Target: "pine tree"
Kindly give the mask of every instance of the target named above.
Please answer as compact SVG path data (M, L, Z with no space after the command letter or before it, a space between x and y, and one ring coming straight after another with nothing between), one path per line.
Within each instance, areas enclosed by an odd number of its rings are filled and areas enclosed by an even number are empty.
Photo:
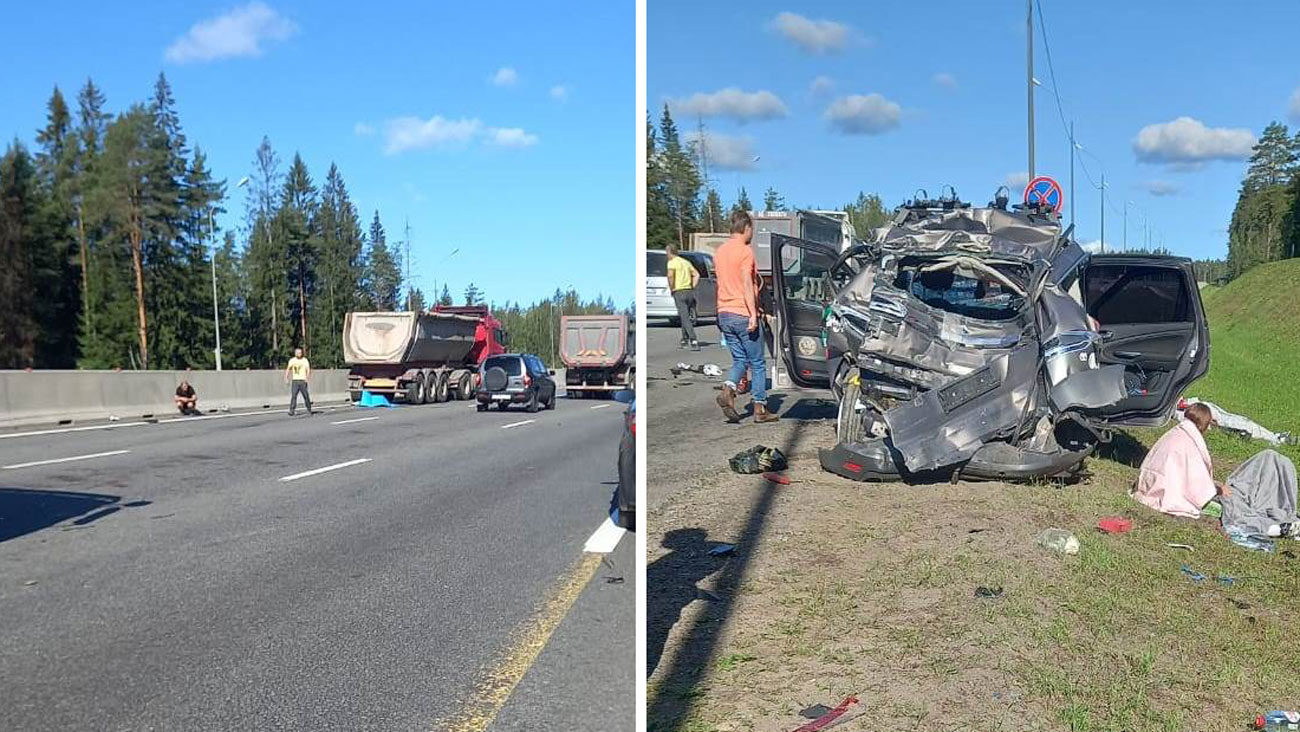
M1243 186L1248 191L1253 192L1277 185L1284 185L1289 183L1297 162L1294 144L1285 125L1274 121L1268 125L1253 148L1247 173Z
M255 154L247 205L247 220L250 231L246 250L243 256L244 269L249 281L250 298L247 304L250 318L260 325L249 346L258 367L270 367L282 359L281 347L290 341L285 314L287 299L287 259L283 237L276 237L281 174L279 170L279 159L268 139L264 137Z
M100 270L111 265L113 256L101 252L99 223L104 220L105 212L97 205L94 190L100 179L99 162L103 152L103 142L111 116L104 108L106 103L104 96L89 77L77 95L78 108L73 176L70 187L81 280L81 310L78 325L78 366L90 368L111 366L120 358L110 341L101 340L96 320L107 311L112 294L101 288L114 280L114 275Z
M668 177L665 170L663 157L655 127L647 112L646 129L647 166L646 170L647 248L661 249L676 240L676 225L673 218L668 189Z
M310 353L309 300L315 295L318 239L314 226L317 209L317 193L301 155L295 154L282 188L280 209L277 218L278 230L283 241L287 276L293 304L290 309L296 328L292 342Z
M858 237L865 238L869 235L871 230L878 228L887 224L890 218L890 214L886 210L880 197L876 194L866 194L861 191L855 201L844 205L843 209L848 215L850 222L853 226Z
M370 228L365 268L365 288L369 305L372 309L380 311L395 311L399 309L402 281L399 257L388 246L385 232L376 209Z
M313 228L319 238L319 257L317 267L317 289L319 302L314 309L317 315L313 321L313 357L316 362L328 366L343 365L342 344L342 327L345 313L366 306L360 296L363 279L363 237L356 210L337 166L331 165L321 195Z
M484 300L482 291L472 282L466 287L465 294L465 305L476 305L481 304Z
M423 292L418 288L413 288L408 291L407 303L407 309L414 312L423 312L427 306Z
M680 136L666 104L660 121L659 136L662 145L660 157L663 172L665 176L669 211L675 227L675 240L679 246L685 246L689 234L699 230L699 193L701 182L695 155L682 145Z
M46 238L49 234L41 224L41 211L46 204L41 195L35 163L21 142L14 140L0 159L0 260L5 263L0 269L0 369L36 367L37 345L43 323L37 322L35 305L38 295L40 249L48 245Z
M447 285L444 283L441 293L438 298L438 305L450 306L454 304L452 296Z
M709 188L705 201L704 212L707 231L712 233L721 232L724 228L722 205L720 197L715 189Z
M786 205L783 198L773 187L769 187L765 192L764 197L764 211L782 211L786 210Z
M736 201L730 209L731 212L740 211L750 212L753 211L753 206L744 187L741 187Z
M81 306L81 272L77 266L74 197L78 140L72 126L72 115L57 85L47 106L47 125L35 136L40 148L35 158L43 205L40 215L48 238L39 249L37 268L48 277L41 283L33 317L39 326L34 362L38 368L73 368L76 362L77 332L71 325L76 322Z

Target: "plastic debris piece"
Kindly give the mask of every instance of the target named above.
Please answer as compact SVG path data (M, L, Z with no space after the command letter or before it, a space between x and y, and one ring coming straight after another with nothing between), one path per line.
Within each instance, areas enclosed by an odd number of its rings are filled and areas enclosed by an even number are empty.
M986 598L996 598L1002 596L1003 592L1003 588L1001 586L995 587L980 586L976 588L974 595L977 597Z
M1101 518L1096 527L1103 532L1110 534L1126 533L1132 530L1133 525L1131 520L1122 517L1114 516Z
M38 582L37 580L28 580L23 583L25 587L26 586L33 586L39 583Z
M735 548L735 544L722 544L709 550L709 554L713 556L725 556L734 553Z
M770 482L781 485L789 485L790 481L789 477L782 473L774 472L763 473L763 478Z
M1078 540L1073 534L1065 530L1057 528L1047 528L1036 537L1036 544L1056 552L1068 555L1077 555L1080 547Z
M1166 546L1171 548L1182 549L1189 551L1194 551L1194 547L1191 545L1179 543L1167 543Z
M858 699L855 694L844 699L838 706L814 720L794 730L793 732L818 732L827 728L846 713L852 707L858 703Z
M778 449L760 445L756 445L735 455L729 461L729 465L732 471L742 474L755 474L782 471L789 467L785 455Z
M625 581L624 577L620 576L605 576L605 580L606 584L623 584Z
M1180 566L1180 571L1190 579L1195 582L1200 582L1206 580L1206 575L1195 571L1188 565L1184 564Z
M1235 584L1236 578L1232 576L1226 575L1216 575L1215 580L1219 583L1227 586L1231 586Z
M394 406L386 396L367 391L363 391L360 399L356 405L360 407L392 407Z

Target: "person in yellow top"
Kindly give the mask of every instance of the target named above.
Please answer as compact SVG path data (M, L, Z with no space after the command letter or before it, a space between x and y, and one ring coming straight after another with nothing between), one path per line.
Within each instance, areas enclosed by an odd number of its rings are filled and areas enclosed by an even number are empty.
M302 395L309 415L314 414L308 390L308 381L310 377L311 369L309 361L303 356L303 348L295 348L294 355L289 361L284 374L285 382L291 384L291 400L288 412L289 416L294 416L299 392Z
M696 337L693 321L697 304L695 292L699 277L699 272L691 262L679 255L677 245L669 243L665 249L667 257L667 279L676 307L682 332L680 348L690 347L694 351L699 351L700 347Z

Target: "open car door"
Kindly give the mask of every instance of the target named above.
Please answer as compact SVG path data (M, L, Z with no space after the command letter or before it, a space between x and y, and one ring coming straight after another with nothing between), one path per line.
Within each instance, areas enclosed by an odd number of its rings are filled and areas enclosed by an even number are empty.
M1209 338L1208 327L1191 260L1173 257L1117 254L1091 256L1081 270L1080 291L1088 314L1100 324L1099 360L1104 364L1122 364L1125 368L1125 398L1101 411L1102 417L1115 424L1155 426L1167 421L1184 390L1209 370Z
M776 360L773 382L779 389L790 382L805 387L828 387L830 380L825 328L826 312L839 287L843 285L848 271L839 272L836 266L839 252L829 245L773 233L771 237L772 277L775 324L773 349Z

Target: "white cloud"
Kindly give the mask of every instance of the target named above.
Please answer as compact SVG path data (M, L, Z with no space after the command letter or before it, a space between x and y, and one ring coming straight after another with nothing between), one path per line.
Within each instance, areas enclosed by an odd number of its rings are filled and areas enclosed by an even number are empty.
M298 30L296 24L261 2L252 2L221 15L196 23L182 36L173 41L165 50L164 55L167 62L180 63L242 57L256 57L262 55L265 43L286 40Z
M1212 128L1191 117L1180 117L1169 122L1148 125L1141 129L1132 144L1138 162L1187 166L1214 160L1242 160L1248 158L1256 138L1250 130L1242 128Z
M1024 190L1030 179L1028 172L1024 171L1019 171L1006 174L1001 184L1006 186L1014 195L1022 195Z
M364 122L357 122L354 126L354 134L358 136L372 136L376 131L372 125Z
M495 72L490 79L491 83L497 86L511 86L518 82L518 75L515 69L511 67L502 67Z
M437 114L426 120L411 116L401 117L390 120L385 123L385 153L390 155L412 150L417 150L450 145L465 145L475 138L481 131L483 126L480 120L475 118L447 119Z
M1292 121L1300 124L1300 88L1297 88L1290 99L1288 111L1290 117Z
M932 78L932 82L939 87L946 89L956 89L958 85L957 79L953 74L945 72L941 72L935 74Z
M1181 191L1181 187L1173 183L1160 180L1150 180L1142 183L1141 187L1152 195L1160 197L1178 195Z
M772 22L773 29L791 41L806 53L821 54L837 52L843 49L848 43L852 34L851 26L838 22L829 20L814 20L789 11L779 13Z
M835 84L834 80L827 76L821 75L815 78L810 84L810 92L815 96L820 96L831 92L835 89Z
M705 131L703 138L704 151L710 168L722 170L752 170L757 167L753 145L753 138L746 136L735 136ZM688 142L698 143L702 140L698 131L687 132L686 138Z
M879 94L874 93L866 95L853 95L837 98L827 109L824 115L832 127L845 134L879 134L897 127L901 116L900 106Z
M1085 242L1079 242L1081 248L1090 253L1097 253L1101 252L1102 244L1099 238L1098 239Z
M528 133L521 128L492 128L487 131L487 139L491 144L502 147L521 148L534 146L540 139L535 135Z
M559 101L563 101L567 100L569 92L568 88L563 85L556 85L551 87L549 94L551 98Z
M730 87L711 93L697 93L688 98L680 100L670 100L670 105L681 115L707 117L723 117L742 122L773 119L783 117L788 113L784 104L776 95L769 91L745 92L738 88Z

